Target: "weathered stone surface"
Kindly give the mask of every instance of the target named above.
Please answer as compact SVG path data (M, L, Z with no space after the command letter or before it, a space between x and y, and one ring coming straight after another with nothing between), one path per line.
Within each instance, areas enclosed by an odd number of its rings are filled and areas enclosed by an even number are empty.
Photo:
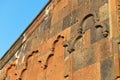
M108 3L108 0L99 0L93 1L95 0L90 0L90 10L92 11L96 11L97 9L97 12L99 8L105 4ZM99 13L98 11L97 13ZM96 7L95 8L95 6L96 6Z
M81 47L87 48L91 46L91 40L90 29L86 31L83 35L82 42L83 42L83 46Z
M67 50L67 48L65 48L64 53L64 58L67 58L70 54Z
M69 14L63 19L63 27L62 28L63 30L69 27L77 22L77 18L76 20L77 15L77 11L75 10L73 11Z
M52 12L52 16L51 25L52 26L57 23L61 20L63 20L64 17L68 14L69 14L70 10L68 10L72 7L68 7L69 5L68 6L69 2L68 0L60 0L58 4L56 5L55 6L55 7ZM64 12L64 13L63 14L63 12Z
M83 22L81 25L83 29L84 32L89 29L93 27L94 27L95 21L94 16L90 16L86 15L84 17L85 21L84 19ZM89 17L86 17L87 16Z
M62 20L52 26L50 28L49 38L53 37L54 36L57 34L61 31L62 31L63 21Z
M116 80L119 76L120 67L119 69L120 62L120 55L118 54L114 54L114 58L113 56L114 62L114 77Z
M101 62L101 67L100 65L101 71L100 69L101 75L101 80L113 80L113 70L114 72L113 65L113 57L108 57L110 58L107 58Z
M77 22L77 23L72 26L71 25L71 30L70 37L72 38L78 34L78 30L80 26L79 22Z
M93 49L91 48L87 48L89 49L80 50L76 51L72 54L74 54L74 58L73 62L74 60L73 65L74 71L76 71L90 65L94 63L95 63L95 59L96 61L95 56Z
M75 42L74 47L76 51L78 50L82 50L83 48L83 43L82 39L83 38L79 39Z
M94 63L96 64L93 64L82 69L78 70L77 71L73 73L73 80L100 80L100 64L98 63Z
M72 68L73 60L72 62L73 55L69 55L65 60L64 69L64 79L67 80L71 80L72 79L72 75L73 67Z
M92 46L94 46L94 50L96 55L97 61L100 61L106 59L108 57L112 56L113 55L111 51L111 47L110 42L108 39L103 39L99 41Z
M100 22L104 24L105 22L105 25L100 24L96 25L93 25L95 26L91 28L91 44L92 44L104 38L106 38L103 33L104 33L104 29L106 29L108 32L107 36L108 35L109 37L109 25L108 27L109 21L107 20L109 19L105 20L102 22Z
M45 31L46 30L50 29L51 21L51 17L49 15L47 18L43 20L41 24L39 26L40 29L39 29L41 33Z
M109 9L108 3L105 3L104 5L100 7L99 12L100 20L103 21L109 18L109 11L108 7Z
M31 40L29 41L25 44L25 52L27 52L31 50L31 45L32 47L31 43L32 41Z
M0 68L2 71L0 74L0 79L4 80L6 78L7 80L7 76L10 80L115 80L119 78L120 76L120 54L119 56L120 50L120 37L119 32L120 34L119 21L120 4L119 0L50 0L49 4L46 5L46 6L40 13L23 33L20 37L14 44L0 60Z

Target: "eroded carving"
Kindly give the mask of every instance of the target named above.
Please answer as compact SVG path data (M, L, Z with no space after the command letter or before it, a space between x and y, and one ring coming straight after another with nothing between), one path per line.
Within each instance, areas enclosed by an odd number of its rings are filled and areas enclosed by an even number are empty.
M80 23L80 27L77 29L78 33L72 40L71 42L67 41L66 40L63 44L63 47L68 47L67 50L69 53L73 53L71 52L75 51L74 44L75 46L76 41L82 38L82 37L88 29L90 29L95 26L95 28L100 27L102 28L102 34L105 39L108 35L109 33L109 31L107 27L108 25L104 23L99 21L98 14L97 16L95 12L91 12L84 17L82 19Z
M56 40L54 40L54 41L51 48L50 49L50 50L46 55L42 56L40 56L38 61L41 63L42 63L42 67L43 69L47 69L49 60L54 56L54 52L56 43L61 39L64 39L64 36L58 35Z
M34 50L36 51L32 51L31 53L24 56L23 57L23 61L22 59L23 64L22 62L23 67L20 72L16 72L17 76L17 80L22 80L22 75L27 69L28 63L28 59L32 56L37 53L39 53L39 50ZM19 65L18 64L18 66L19 66Z
M90 22L92 22L92 24L96 23L97 21L99 21L99 18L97 17L96 13L90 13L88 14L85 17L83 17L82 21L80 22L80 27L79 27L79 30L81 29L83 34L85 33L86 30L86 28L90 28L91 27L90 24L88 24L89 22L88 22L90 17ZM93 26L93 25L92 26ZM87 27L88 26L88 27Z
M97 20L98 22L98 19L95 13L91 14L86 15L88 16L83 17L82 21L80 23L80 27L77 29L78 33L73 39L70 43L66 41L66 42L63 43L64 48L65 47L69 46L68 47L67 51L70 53L71 53L75 50L74 47L75 44L78 39L82 38L82 37L86 30L86 26L84 25L83 25L86 20L90 17L93 17L95 19L90 20L95 23ZM88 25L90 24L85 24Z
M74 47L75 42L82 37L83 33L82 31L82 27L81 27L77 30L78 32L78 34L74 37L72 41L64 41L63 43L63 47L68 47L67 50L69 53L73 52L75 50Z
M58 39L64 39L64 36L58 35L56 40L53 42L51 50L53 50L54 51L56 43L60 40Z
M38 62L42 64L41 68L46 69L47 69L48 65L48 63L52 56L53 58L54 54L54 51L56 43L60 40L59 39L63 38L62 39L65 37L60 35L59 35L55 41L53 42L52 47L49 52L45 55L44 56L40 56ZM22 62L23 67L20 72L17 72L17 80L22 80L22 76L23 74L27 69L28 63L28 59L32 56L37 53L39 53L39 51L38 50L34 50L36 51L32 51L30 54L26 54L23 58L23 62L22 60L23 64Z
M69 46L67 50L69 53L73 52L75 50L74 47L75 42L82 37L82 33L80 32L78 32L78 33L74 38Z
M95 25L96 28L101 27L102 29L102 33L103 37L107 37L109 33L109 30L107 28L107 24L106 24L102 22L97 22Z
M6 80L8 75L8 71L13 67L15 67L17 66L13 63L11 63L9 67L8 65L8 68L7 68L5 73L3 75L1 80Z
M55 55L54 54L50 52L46 55L42 56L40 56L39 60L40 64L41 62L42 64L41 68L46 69L48 66L48 62L51 57Z

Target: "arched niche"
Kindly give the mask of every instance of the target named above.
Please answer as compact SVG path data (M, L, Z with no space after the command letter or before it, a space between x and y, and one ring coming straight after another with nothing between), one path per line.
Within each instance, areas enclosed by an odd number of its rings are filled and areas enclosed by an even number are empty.
M80 28L81 27L83 31L81 32L85 33L85 31L89 29L93 26L94 26L95 22L94 15L92 14L87 14L82 20L80 24Z
M86 37L88 36L84 36L87 30L89 30L92 26L93 28L96 21L96 14L94 13L89 13L85 15L81 20L79 27L77 31L78 31L78 34L73 38L68 47L67 51L70 53L74 51L76 47L77 48L80 48L76 46L81 46L83 45L79 44L81 45L78 44L82 42L81 41L83 40L79 41L83 36ZM90 35L90 30L88 34ZM90 42L90 41L89 40L89 42Z
M95 23L99 20L95 12L89 12L84 15L86 16L83 16L80 22L80 27L78 28L82 30L82 33L86 33L84 32L94 26Z

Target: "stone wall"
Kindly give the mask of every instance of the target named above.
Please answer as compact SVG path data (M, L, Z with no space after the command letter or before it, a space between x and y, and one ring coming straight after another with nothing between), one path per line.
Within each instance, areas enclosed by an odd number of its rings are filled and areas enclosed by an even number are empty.
M119 60L120 46L119 23L119 0L51 0L47 5L33 21L20 37L5 55L1 58L0 62L2 71L0 75L1 80L119 80L120 74L119 70L120 64L119 66L120 61Z

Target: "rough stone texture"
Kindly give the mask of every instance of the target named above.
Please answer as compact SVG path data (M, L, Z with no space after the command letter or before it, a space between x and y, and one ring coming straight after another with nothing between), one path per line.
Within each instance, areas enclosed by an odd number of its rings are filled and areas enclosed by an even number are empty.
M50 38L54 36L60 32L61 30L62 32L63 21L62 20L58 22L52 26L51 26L50 30L49 37Z
M113 80L113 70L114 72L113 67L113 57L109 57L109 58L102 61L101 64L100 68L101 70L101 80Z
M77 22L77 18L76 20L77 15L77 11L75 10L73 11L69 14L63 19L63 29L62 27L63 30L69 27Z
M73 74L73 80L101 80L100 77L100 67L99 69L100 64L98 63L94 63L96 64L93 64L84 68L77 71Z
M36 17L33 21L14 44L11 47L6 53L0 60L0 80L119 80L120 76L120 26L119 28L120 22L120 0L50 0L48 4L45 7Z
M90 65L94 63L95 63L95 56L93 50L91 48L87 48L89 49L79 50L74 52L73 55L74 53L73 67L74 68L73 71L76 71L80 69Z

